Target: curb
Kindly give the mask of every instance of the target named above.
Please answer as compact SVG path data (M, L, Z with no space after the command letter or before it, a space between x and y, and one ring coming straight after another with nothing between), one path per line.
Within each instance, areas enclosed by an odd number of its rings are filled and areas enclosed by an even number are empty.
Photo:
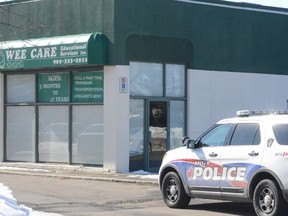
M158 180L155 178L151 178L145 177L146 175L139 175L131 173L126 174L120 173L116 173L105 171L100 168L95 168L75 166L50 165L47 166L42 164L41 165L25 164L20 164L0 163L0 173L3 174L30 176L48 177L52 178L71 179L86 180L101 181L105 181L125 183L129 183L151 185L155 186L158 185Z

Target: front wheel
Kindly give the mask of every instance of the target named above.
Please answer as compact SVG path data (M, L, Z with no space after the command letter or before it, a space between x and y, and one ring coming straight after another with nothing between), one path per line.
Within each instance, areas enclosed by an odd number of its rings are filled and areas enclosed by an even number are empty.
M185 191L182 183L177 173L173 172L168 172L165 176L163 180L162 187L162 192L163 198L167 206L171 208L185 208L187 207L189 203L191 198L187 195Z
M253 195L253 204L255 211L258 216L281 216L285 215L284 210L285 212L285 202L281 192L275 181L267 179L265 179L260 182L257 185Z

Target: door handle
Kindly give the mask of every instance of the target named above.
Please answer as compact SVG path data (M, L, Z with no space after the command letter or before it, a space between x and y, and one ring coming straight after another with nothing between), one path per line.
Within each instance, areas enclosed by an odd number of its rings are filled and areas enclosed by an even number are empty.
M251 152L247 154L250 156L255 157L259 155L259 153L254 151Z
M214 157L213 158L218 156L218 154L213 152L209 154L210 157Z

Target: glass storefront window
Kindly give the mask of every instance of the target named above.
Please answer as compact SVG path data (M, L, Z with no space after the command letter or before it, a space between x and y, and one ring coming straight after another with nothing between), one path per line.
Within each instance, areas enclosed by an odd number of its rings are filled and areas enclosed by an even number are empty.
M103 139L104 135L103 126L103 106L95 105L78 106L74 105L73 108L73 113L72 120L73 118L72 129L72 135L73 133L72 142L72 162L75 163L102 165L103 163Z
M163 96L163 66L162 64L152 63L147 63L131 62L130 65L130 72L131 70L130 77L131 75L130 82L130 94L132 95L143 96Z
M35 102L35 75L28 74L30 75L24 74L26 75L20 74L22 75L8 75L7 78L7 102L10 103L24 103Z
M39 106L39 130L38 134L39 138L38 148L39 152L39 161L52 162L68 162L68 142L69 138L68 111L68 106Z
M171 101L170 104L170 149L173 149L182 146L182 139L184 135L185 129L185 102L183 101Z
M183 65L167 64L166 67L166 96L173 97L185 97L185 66Z
M6 132L7 130L6 139L6 156L7 160L16 161L28 161L30 162L35 160L34 148L35 144L35 126L34 107L28 106L8 106L7 109L7 115L6 120L7 118Z
M130 115L129 119L130 125L130 140L129 147L130 163L130 167L132 167L136 170L143 170L144 168L144 100L138 99L131 99L130 102Z
M5 75L6 86L5 93L6 97L5 104L5 137L6 159L12 161L34 161L38 159L41 162L81 163L88 164L103 165L103 109L104 87L104 75L103 70L88 71L60 72L29 74L9 74ZM39 135L37 141L35 133Z
M142 62L130 62L130 146L130 170L137 170L141 169L155 171L159 168L163 155L166 150L173 149L182 146L182 138L186 130L185 114L186 110L186 70L185 65L175 64L165 64ZM136 127L136 119L138 123L142 127ZM140 139L142 144L138 144Z

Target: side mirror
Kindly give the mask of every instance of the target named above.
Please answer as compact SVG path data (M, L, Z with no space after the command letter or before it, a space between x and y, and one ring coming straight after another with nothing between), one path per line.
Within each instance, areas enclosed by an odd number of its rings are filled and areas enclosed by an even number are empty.
M184 146L188 146L188 144L190 140L191 139L187 136L186 136L182 138L182 142Z
M187 147L188 148L194 149L195 147L195 141L193 140L189 140L191 139L187 136L186 136L184 137L183 137L182 141L183 145Z

